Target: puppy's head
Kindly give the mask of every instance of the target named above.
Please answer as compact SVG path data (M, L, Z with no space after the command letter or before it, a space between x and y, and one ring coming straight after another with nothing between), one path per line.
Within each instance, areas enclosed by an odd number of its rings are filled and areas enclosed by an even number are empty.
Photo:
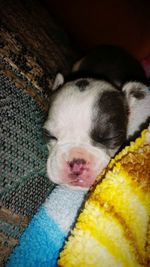
M89 188L94 182L97 176L106 166L111 158L122 144L126 138L127 116L127 112L126 101L122 93L113 87L110 83L93 79L79 79L63 84L63 77L59 74L56 78L53 89L54 89L54 94L53 92L48 118L44 126L47 137L49 138L48 143L49 155L47 163L47 172L49 177L53 182L70 186L82 188Z

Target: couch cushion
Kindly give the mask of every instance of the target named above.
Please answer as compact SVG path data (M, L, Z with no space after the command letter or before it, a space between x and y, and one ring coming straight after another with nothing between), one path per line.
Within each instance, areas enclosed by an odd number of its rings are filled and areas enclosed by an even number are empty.
M0 69L1 73L0 80L0 101L1 111L0 115L1 123L1 140L2 144L1 157L1 203L0 220L1 230L0 239L1 243L0 252L0 266L4 262L14 246L18 243L19 238L33 215L54 186L47 177L46 172L46 162L48 152L42 136L42 127L46 117L49 105L49 98L53 81L57 72L62 70L62 73L67 74L77 55L76 51L72 47L68 37L61 27L57 25L44 8L40 5L38 1L31 1L27 4L23 1L16 1L15 6L10 0L1 2L1 16L2 22L0 32L1 32L0 55ZM46 26L43 19L49 24ZM41 16L38 21L39 13Z

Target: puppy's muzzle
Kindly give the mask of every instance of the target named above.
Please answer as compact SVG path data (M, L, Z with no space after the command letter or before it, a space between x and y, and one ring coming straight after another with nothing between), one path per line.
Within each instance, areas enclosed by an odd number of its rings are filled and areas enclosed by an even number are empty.
M96 149L92 147L86 147L82 146L76 147L68 147L64 146L58 147L54 154L52 153L49 158L47 163L48 175L53 182L60 184L64 184L69 186L85 188L89 188L94 182L96 178L99 173L108 163L110 158L102 151Z

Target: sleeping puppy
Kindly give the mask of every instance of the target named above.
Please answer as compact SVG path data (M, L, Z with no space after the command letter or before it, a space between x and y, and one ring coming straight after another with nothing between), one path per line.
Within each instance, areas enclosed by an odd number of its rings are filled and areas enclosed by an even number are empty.
M99 46L96 50L75 64L71 78L64 82L64 78L61 74L57 74L53 87L53 91L50 102L50 108L47 120L44 126L45 134L48 139L48 143L49 155L47 163L47 170L48 176L54 183L67 185L72 187L88 189L94 182L98 174L106 167L110 160L125 142L139 130L141 130L141 125L150 117L150 95L146 83L147 81L143 70L138 61L122 49L111 46Z

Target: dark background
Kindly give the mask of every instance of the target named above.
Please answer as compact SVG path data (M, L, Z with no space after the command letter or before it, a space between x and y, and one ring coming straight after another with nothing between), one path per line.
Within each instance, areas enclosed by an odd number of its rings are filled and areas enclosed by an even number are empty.
M45 0L45 2L49 8L49 12L53 13L65 27L68 31L76 44L84 51L95 46L95 45L103 43L115 44L120 45L125 48L133 54L140 60L149 55L150 53L150 0L81 0Z

